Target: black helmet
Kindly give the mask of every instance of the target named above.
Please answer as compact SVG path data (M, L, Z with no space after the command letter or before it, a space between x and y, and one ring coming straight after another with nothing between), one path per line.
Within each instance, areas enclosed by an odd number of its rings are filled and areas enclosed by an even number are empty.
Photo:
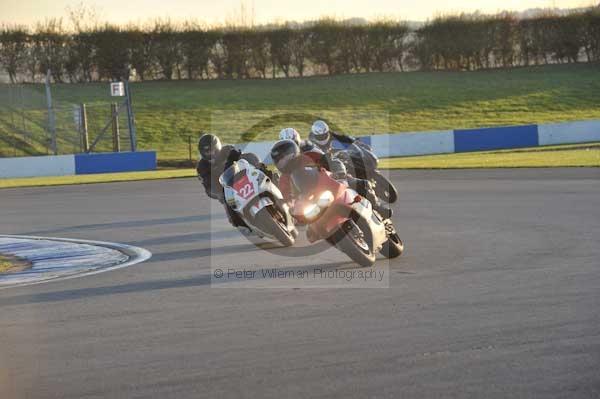
M220 139L216 135L210 134L203 134L200 138L198 144L198 150L202 159L212 161L221 150L222 146Z
M272 148L270 154L274 164L280 172L285 173L290 173L293 168L293 161L300 156L300 150L298 146L294 141L290 140L282 140L275 143Z
M255 165L259 165L261 162L260 158L255 154L253 153L245 153L241 155L241 159L243 159L249 162L250 164Z

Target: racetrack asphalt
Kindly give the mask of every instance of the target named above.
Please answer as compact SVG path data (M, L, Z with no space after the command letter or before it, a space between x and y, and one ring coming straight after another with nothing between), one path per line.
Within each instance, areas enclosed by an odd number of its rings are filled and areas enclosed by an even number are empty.
M207 198L195 179L0 190L0 233L74 238L120 242L149 249L154 256L145 263L99 275L0 291L0 398L280 398L285 397L406 398L592 398L600 396L600 169L546 169L390 171L401 195L393 217L406 244L406 254L390 263L389 288L271 289L240 288L233 282L211 287L211 265L249 259L259 263L265 253L242 241L227 227L222 210L211 216ZM342 254L326 259L334 267L347 264ZM312 264L313 258L290 259L295 265Z

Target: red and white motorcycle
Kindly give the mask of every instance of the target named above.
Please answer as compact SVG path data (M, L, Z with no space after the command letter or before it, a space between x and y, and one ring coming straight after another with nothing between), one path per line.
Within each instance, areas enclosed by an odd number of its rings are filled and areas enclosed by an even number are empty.
M262 238L267 237L278 241L285 246L293 245L298 234L291 216L289 207L285 202L279 189L266 174L242 158L225 170L219 178L219 182L223 186L225 201L244 221L256 234Z
M391 220L384 220L378 213L373 210L371 203L345 184L333 179L330 173L316 167L304 167L294 171L291 175L292 182L301 194L298 200L294 203L293 214L296 219L308 225L307 238L311 243L324 238L357 263L363 266L373 266L378 252L388 258L394 258L402 254L404 248L403 243L396 232Z

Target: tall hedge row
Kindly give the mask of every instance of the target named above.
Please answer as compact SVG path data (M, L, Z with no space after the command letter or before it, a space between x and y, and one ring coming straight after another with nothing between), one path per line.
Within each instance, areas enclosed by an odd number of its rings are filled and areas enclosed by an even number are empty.
M83 82L129 78L140 80L201 79L240 79L303 76L309 74L341 74L376 71L433 70L463 70L555 63L600 62L600 9L596 7L567 15L545 14L523 20L508 12L494 15L466 14L434 18L415 30L410 30L407 24L393 21L375 22L363 25L349 24L327 18L301 28L287 25L266 28L203 29L191 24L178 25L158 20L151 28L113 26L109 24L69 33L59 20L51 20L32 29L21 27L5 27L0 30L0 65L12 82L40 80L49 68L56 82Z

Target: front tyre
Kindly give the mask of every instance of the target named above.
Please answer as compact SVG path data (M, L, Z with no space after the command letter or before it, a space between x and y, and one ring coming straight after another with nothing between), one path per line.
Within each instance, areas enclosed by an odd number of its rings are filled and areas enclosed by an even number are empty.
M357 224L352 221L348 221L338 230L337 234L339 238L336 244L336 247L343 252L359 265L366 267L370 267L375 263L376 257L362 229Z
M388 240L384 243L380 252L383 256L389 259L398 257L402 254L404 249L404 245L402 241L396 233L395 233L389 236L388 235Z
M266 206L257 213L255 217L255 221L258 227L265 232L272 235L285 247L291 246L294 244L295 240L294 236L292 232L288 232L284 217L281 213L281 211L271 206Z
M398 198L398 194L397 190L393 184L384 176L377 170L375 172L373 177L375 181L375 192L378 197L383 201L389 203L395 203Z

